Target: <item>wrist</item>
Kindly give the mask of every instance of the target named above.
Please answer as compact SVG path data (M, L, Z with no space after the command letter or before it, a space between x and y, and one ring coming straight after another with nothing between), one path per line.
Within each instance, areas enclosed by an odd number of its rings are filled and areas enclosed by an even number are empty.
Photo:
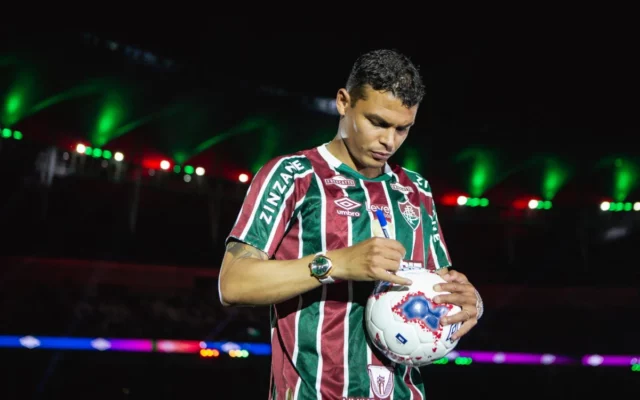
M322 285L335 283L335 279L332 275L332 271L334 270L334 266L333 261L329 255L325 252L317 252L313 257L311 261L308 266L310 271L310 275L318 280Z

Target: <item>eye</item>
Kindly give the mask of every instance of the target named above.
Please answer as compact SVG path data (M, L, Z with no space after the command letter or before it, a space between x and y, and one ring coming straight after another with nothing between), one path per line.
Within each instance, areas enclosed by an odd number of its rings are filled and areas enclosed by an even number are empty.
M375 120L370 120L370 122L373 126L381 128L385 128L385 129L389 127L390 126L388 123Z

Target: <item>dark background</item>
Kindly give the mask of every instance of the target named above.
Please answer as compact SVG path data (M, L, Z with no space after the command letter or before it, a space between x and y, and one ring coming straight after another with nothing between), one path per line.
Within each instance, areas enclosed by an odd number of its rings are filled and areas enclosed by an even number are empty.
M632 36L622 30L550 33L540 30L501 34L431 35L420 30L373 34L364 29L343 33L329 29L289 31L239 29L223 24L198 32L156 29L133 32L96 31L34 32L4 29L0 51L0 127L22 132L23 140L0 139L0 223L5 233L1 240L0 335L168 338L191 340L269 341L267 309L225 310L218 303L216 275L224 249L223 240L234 222L247 186L237 181L238 173L251 174L270 157L329 142L335 133L337 117L324 111L346 79L352 63L363 51L384 47L400 49L419 65L428 88L417 122L395 161L419 160L419 171L432 183L446 239L456 268L465 273L484 295L488 310L482 322L460 343L460 349L565 354L578 358L585 354L640 354L635 341L639 336L640 275L636 258L640 212L601 212L600 201L616 199L621 168L631 176L624 202L640 202L640 159L637 111L638 68ZM2 349L3 398L59 398L62 394L81 393L94 398L140 398L149 394L161 397L266 398L268 387L268 357L202 359L196 354L138 354ZM628 367L542 366L474 364L468 367L449 365L425 369L429 396L584 398L627 393L638 386L638 376ZM542 159L555 159L571 174L553 197L550 211L516 208L517 201L544 197ZM448 195L470 194L475 159L490 167L489 182L480 195L491 200L486 209L448 205ZM123 164L75 154L77 142L126 154ZM165 159L176 165L204 166L206 173L185 183L183 172L162 171L158 164ZM10 112L8 100L14 92L23 93L18 111ZM103 118L114 123L100 130Z

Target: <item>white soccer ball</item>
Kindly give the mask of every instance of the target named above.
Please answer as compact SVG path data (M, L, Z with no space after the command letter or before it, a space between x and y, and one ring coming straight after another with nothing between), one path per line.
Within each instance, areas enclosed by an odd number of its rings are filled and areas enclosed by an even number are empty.
M460 307L450 304L436 304L431 300L438 294L448 294L448 292L436 292L433 288L435 284L447 282L434 272L421 268L410 270L398 271L397 275L409 278L413 283L410 287L380 281L368 299L365 311L365 320L367 332L376 348L393 362L413 367L419 367L430 364L446 355L455 348L459 340L452 341L451 336L460 328L461 323L444 326L439 322L442 317L453 315L461 311Z

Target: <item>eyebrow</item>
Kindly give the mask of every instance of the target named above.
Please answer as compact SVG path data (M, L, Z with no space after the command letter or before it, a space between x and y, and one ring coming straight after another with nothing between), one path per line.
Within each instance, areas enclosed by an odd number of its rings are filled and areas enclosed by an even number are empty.
M371 121L376 123L384 127L389 127L394 125L390 123L380 116L376 114L371 114L365 113L365 117ZM402 126L397 126L398 129L401 130L407 129L413 125L413 123L410 123L410 124Z

